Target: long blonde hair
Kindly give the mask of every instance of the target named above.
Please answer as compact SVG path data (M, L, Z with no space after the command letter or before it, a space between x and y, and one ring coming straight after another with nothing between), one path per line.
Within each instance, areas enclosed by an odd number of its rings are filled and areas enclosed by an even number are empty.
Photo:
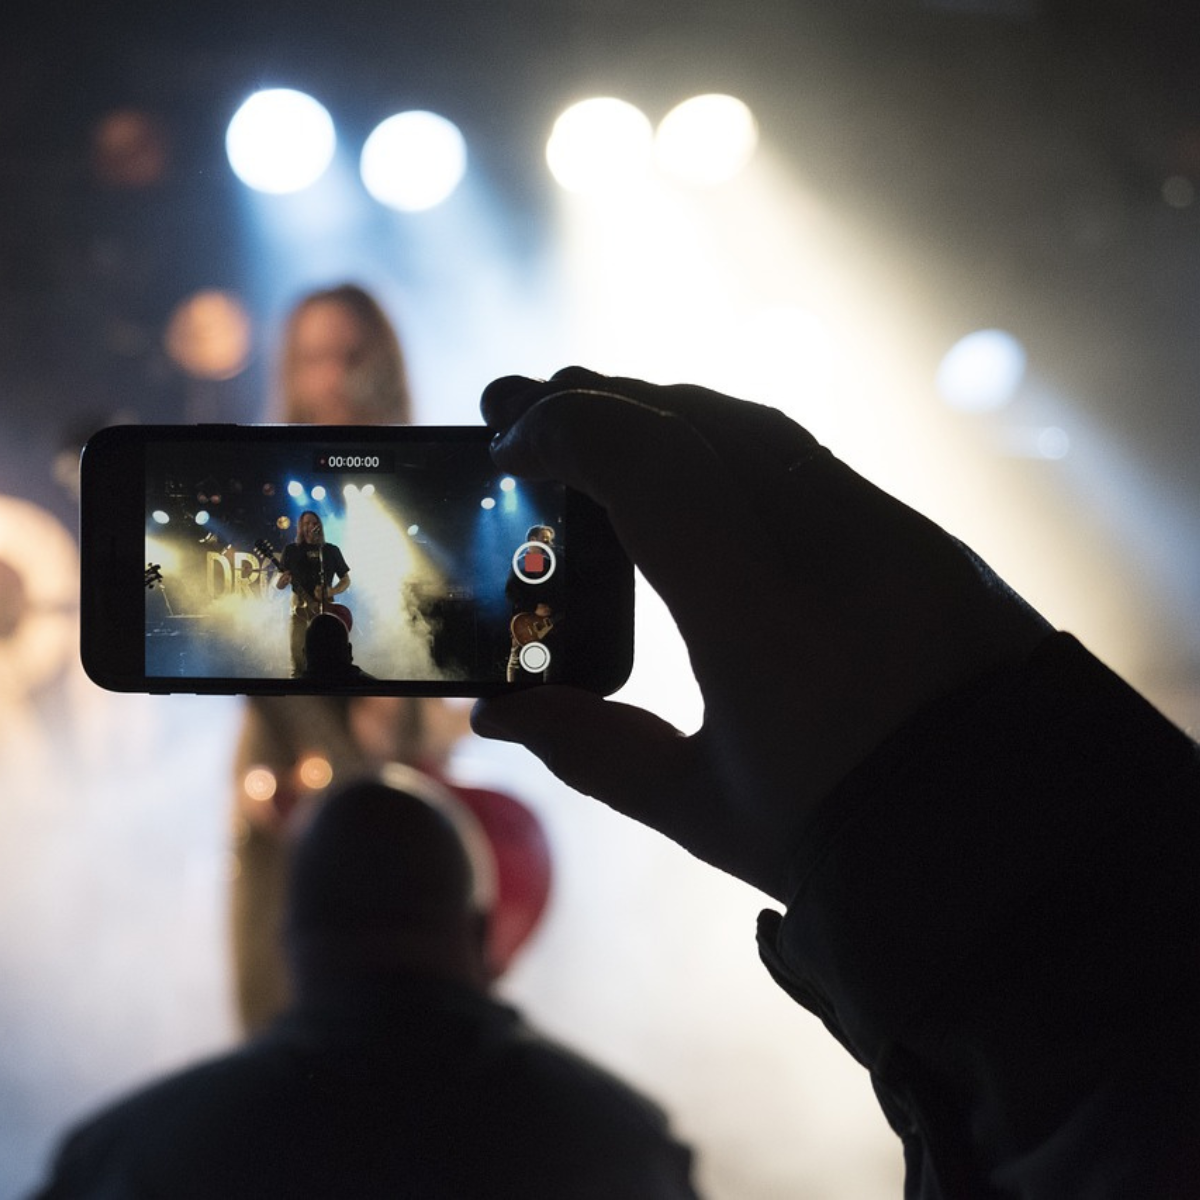
M304 423L306 415L294 390L295 360L295 332L299 317L312 306L323 303L336 303L349 311L366 331L364 354L356 369L360 386L361 422L369 424L411 424L413 413L405 360L395 329L380 305L369 293L356 284L344 283L339 285L306 293L293 306L285 320L274 419L289 423Z

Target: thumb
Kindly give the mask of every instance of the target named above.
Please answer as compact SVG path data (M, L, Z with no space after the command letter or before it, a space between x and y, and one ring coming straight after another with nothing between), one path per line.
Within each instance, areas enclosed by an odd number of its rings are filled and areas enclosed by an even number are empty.
M548 685L477 702L472 713L472 729L482 737L520 743L538 757L559 779L578 791L602 801L618 811L681 841L677 831L670 828L684 787L689 790L693 750L690 739L667 722L644 709L604 699L588 691L563 686Z

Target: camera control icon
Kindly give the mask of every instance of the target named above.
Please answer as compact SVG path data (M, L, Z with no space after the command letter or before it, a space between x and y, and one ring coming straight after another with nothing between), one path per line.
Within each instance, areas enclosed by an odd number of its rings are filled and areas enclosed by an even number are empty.
M522 669L531 674L541 674L548 668L552 656L548 648L542 642L534 641L528 643L521 648L518 658Z
M556 570L557 560L553 547L542 541L531 540L523 543L514 552L512 560L512 571L522 582L533 585L542 584L549 580Z

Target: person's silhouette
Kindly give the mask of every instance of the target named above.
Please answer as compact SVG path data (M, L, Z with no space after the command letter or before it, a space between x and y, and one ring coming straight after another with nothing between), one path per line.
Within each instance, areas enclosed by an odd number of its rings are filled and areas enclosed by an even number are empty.
M121 1194L220 1197L417 1197L427 1200L486 1198L676 1200L693 1197L689 1150L671 1137L661 1110L614 1077L537 1034L513 1009L490 996L487 924L496 889L488 839L451 794L409 768L397 767L333 793L300 818L287 891L285 939L296 999L279 1020L242 1048L152 1085L91 1120L66 1141L41 1200Z

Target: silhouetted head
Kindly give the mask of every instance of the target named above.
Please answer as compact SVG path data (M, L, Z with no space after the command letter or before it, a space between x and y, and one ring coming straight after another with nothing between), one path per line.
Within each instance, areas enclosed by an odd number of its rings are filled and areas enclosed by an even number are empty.
M495 896L494 864L485 838L471 814L441 788L409 767L389 766L380 777L365 779L329 793L317 804L295 843L291 862L285 922L287 944L298 991L398 974L451 979L481 987L490 981L485 952L487 917Z
M350 671L353 662L352 649L346 624L333 612L319 613L309 624L305 633L305 673L309 676L326 678L344 675Z

